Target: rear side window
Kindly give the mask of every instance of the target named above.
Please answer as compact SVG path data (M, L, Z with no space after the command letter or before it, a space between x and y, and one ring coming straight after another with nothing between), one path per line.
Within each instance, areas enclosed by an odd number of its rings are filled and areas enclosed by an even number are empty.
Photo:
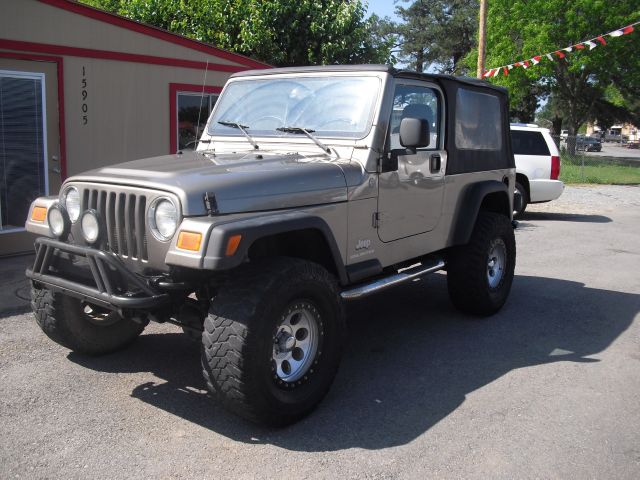
M514 154L525 155L542 155L549 156L550 152L546 142L541 132L511 130L512 146Z
M484 150L502 150L502 119L499 99L495 96L470 90L459 88L457 92L455 128L455 141L457 149Z

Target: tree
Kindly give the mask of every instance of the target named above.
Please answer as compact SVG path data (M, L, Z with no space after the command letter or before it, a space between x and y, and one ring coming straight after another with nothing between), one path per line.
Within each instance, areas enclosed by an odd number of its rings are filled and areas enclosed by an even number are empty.
M556 114L561 115L570 135L575 135L581 124L593 118L600 108L606 106L602 101L607 88L612 85L629 97L640 95L640 61L636 52L640 51L640 35L636 33L623 37L606 39L607 46L597 43L598 48L591 51L587 49L566 54L564 59L555 54L553 62L543 57L539 65L527 69L516 67L509 71L507 76L502 74L492 78L494 82L508 87L516 105L535 95L549 94L553 97ZM492 0L489 5L487 32L487 68L495 67L529 59L536 55L558 50L632 23L640 17L640 10L637 0L618 0L614 5L598 0ZM469 64L474 60L470 55Z
M478 0L417 0L407 7L396 6L397 15L405 22L397 25L397 33L402 37L401 58L413 65L416 71L421 72L431 65L440 72L461 75L466 75L471 70L464 61L465 57L476 45L475 37L478 24Z
M540 111L538 111L535 117L535 122L540 124L544 127L549 128L554 136L555 141L559 144L559 137L562 131L562 125L563 121L562 117L562 113L555 96L548 96L546 102Z
M173 0L82 0L87 4L202 41L279 66L349 63L385 63L390 58L391 41L377 33L377 24L380 20L376 17L365 18L366 8L360 0L203 0L196 1Z
M635 125L640 124L640 97L626 98L618 88L611 85L605 90L604 97L596 102L591 120L595 122L604 132L617 123L631 123Z

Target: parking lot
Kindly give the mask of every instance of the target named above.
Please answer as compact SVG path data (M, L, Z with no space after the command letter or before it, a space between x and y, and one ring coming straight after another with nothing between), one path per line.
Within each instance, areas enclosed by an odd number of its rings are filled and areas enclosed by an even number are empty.
M640 149L636 149L628 148L622 145L610 142L602 144L602 150L599 152L587 152L587 155L606 157L620 158L630 160L636 161L640 161Z
M216 407L206 395L200 373L199 350L171 325L153 325L127 350L95 359L75 354L49 341L34 323L24 298L28 291L21 274L30 257L0 260L0 425L0 478L372 478L599 478L640 479L640 203L640 186L568 187L557 202L530 206L516 233L518 251L515 283L505 309L491 318L480 320L457 313L448 301L445 276L440 273L349 306L349 338L341 369L330 393L314 414L290 428L273 430L257 427Z

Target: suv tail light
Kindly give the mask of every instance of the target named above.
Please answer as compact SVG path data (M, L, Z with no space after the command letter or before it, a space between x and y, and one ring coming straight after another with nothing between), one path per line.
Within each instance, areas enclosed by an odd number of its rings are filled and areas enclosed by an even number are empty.
M550 179L555 180L559 179L560 171L560 157L558 156L552 156L551 159L551 172Z

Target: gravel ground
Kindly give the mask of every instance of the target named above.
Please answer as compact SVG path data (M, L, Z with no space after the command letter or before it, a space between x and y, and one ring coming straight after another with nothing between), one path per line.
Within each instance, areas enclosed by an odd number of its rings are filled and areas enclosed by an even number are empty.
M557 202L531 206L516 232L518 247L517 275L507 306L491 319L478 321L455 312L447 300L445 276L438 274L349 307L350 337L341 369L329 395L313 415L292 427L276 431L257 427L220 410L207 398L199 373L199 351L172 326L152 324L134 345L121 353L90 359L57 346L41 333L19 298L10 304L4 300L25 289L18 276L30 257L0 261L0 271L6 272L0 283L0 478L72 478L113 479L137 477L176 478L514 478L640 478L640 314L640 187L607 187L569 187Z

